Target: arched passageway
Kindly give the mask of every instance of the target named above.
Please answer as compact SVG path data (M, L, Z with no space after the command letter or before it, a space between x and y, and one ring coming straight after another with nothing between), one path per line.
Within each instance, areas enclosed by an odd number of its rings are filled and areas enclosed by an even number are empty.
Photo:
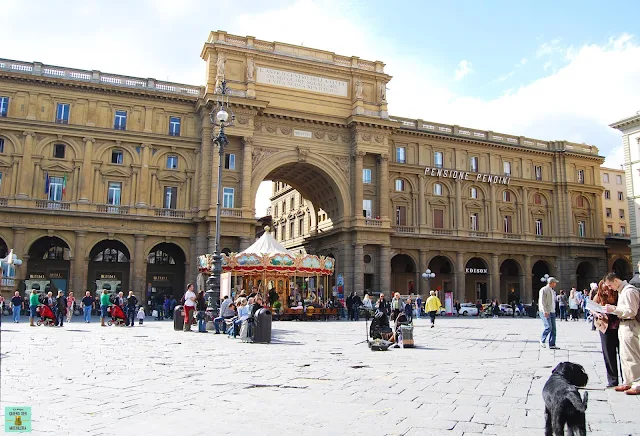
M87 289L95 295L105 289L110 293L116 293L121 291L127 293L130 287L130 254L128 248L121 242L117 240L102 240L93 246L89 254L89 259L87 279Z
M70 247L63 239L53 236L48 236L40 238L33 242L28 251L29 260L28 258L26 277L24 282L27 292L32 289L36 289L40 292L47 292L51 291L55 295L58 291L67 292L69 283L70 273Z
M519 264L513 259L507 259L500 265L500 303L510 303L514 301L519 302L522 298L520 287L520 273L521 273Z
M179 301L186 289L185 278L185 267L186 257L183 251L178 245L171 243L162 243L153 247L147 257L146 284L147 300L148 304L162 304L165 297L174 298Z

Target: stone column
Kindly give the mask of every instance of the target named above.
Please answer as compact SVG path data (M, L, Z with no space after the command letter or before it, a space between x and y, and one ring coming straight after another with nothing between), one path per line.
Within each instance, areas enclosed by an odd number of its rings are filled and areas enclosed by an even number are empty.
M151 133L153 132L152 128L153 114L153 107L151 107L145 106L145 115L144 128L143 132L147 133Z
M353 202L354 200L354 209L353 216L357 219L362 218L363 214L363 162L366 152L356 150L353 155L355 164L354 167L354 183L353 187L354 191Z
M190 246L189 253L190 263L189 261L190 268L189 273L191 277L196 278L198 273L197 245L197 236L190 236Z
M243 137L243 152L242 175L242 183L241 187L242 197L242 203L243 215L253 217L254 215L253 210L250 210L251 204L251 187L252 165L253 139L252 137Z
M133 277L131 277L132 289L137 296L145 296L145 292L144 285L146 281L146 263L144 257L144 245L146 236L142 234L137 234L135 237L133 266Z
M428 267L427 262L427 258L428 252L425 250L420 250L419 255L419 287L416 288L419 289L419 294L423 296L424 301L428 296L427 281L422 278L422 273L424 273Z
M27 264L28 262L26 254L27 254L28 247L25 247L25 228L19 227L13 227L13 247L8 247L9 249L13 248L15 254L19 259L23 260L23 264L19 267L16 268L16 278L22 280L26 277Z
M215 253L215 235L209 235L207 236L208 244L207 253L211 254Z
M93 184L92 179L93 174L92 167L92 158L94 138L86 137L83 140L85 144L83 157L81 177L79 181L80 191L79 203L89 203Z
M390 287L391 272L390 259L390 246L386 245L382 245L380 252L380 271L381 281L380 279L381 287L381 291L386 293L387 298L391 290Z
M254 238L248 237L240 237L240 243L239 247L240 251L242 251L248 248L253 242Z
M389 205L389 198L388 181L389 177L388 170L388 166L389 154L382 154L378 156L379 169L378 178L378 185L379 189L378 196L380 216L381 219L389 219L389 213L388 209Z
M528 208L528 190L526 187L522 187L522 216L523 214L522 221L522 232L526 235L530 234L530 220Z
M463 222L462 215L463 211L462 204L462 198L461 187L462 183L460 179L455 179L455 211L455 227L459 232L463 227Z
M364 296L364 253L362 244L356 244L354 250L354 286L353 290L358 294L356 295Z
M39 183L39 176L40 178L42 173L41 171L41 167L39 163L35 163L35 169L33 174L33 178L32 185L30 192L28 193L30 197L34 198L34 194L37 195L43 191L38 189Z
M73 285L72 288L76 294L76 298L82 298L80 293L84 291L86 280L85 258L87 257L86 248L86 240L87 232L83 231L75 231L76 237L74 255L74 262L73 260L74 268L73 275L71 279Z
M455 281L455 298L461 303L465 302L466 292L466 281L464 259L464 252L456 252ZM456 183L459 185L459 182Z
M148 187L150 183L149 170L149 163L150 159L151 147L149 144L141 144L142 152L142 161L138 183L138 193L137 197L138 201L135 207L147 207L149 199L149 189Z
M32 189L31 177L32 177L33 166L31 157L33 149L33 141L35 137L35 133L26 131L22 133L25 137L23 155L20 164L20 182L18 188L18 198L25 199L29 197Z
M490 291L491 299L500 299L500 280L499 261L498 254L491 254L491 269L490 273L491 279L491 289Z
M523 303L527 304L532 302L533 297L532 292L533 294L532 272L531 259L531 255L524 255L524 290L522 291L523 299Z
M426 208L425 185L424 187L425 182L425 178L422 174L418 176L419 190L419 225L422 227L426 227L426 221L427 213ZM425 271L422 269L421 273Z
M490 229L494 232L498 230L498 220L497 205L496 192L495 185L491 184L490 187L491 204L490 209L491 214L490 219Z

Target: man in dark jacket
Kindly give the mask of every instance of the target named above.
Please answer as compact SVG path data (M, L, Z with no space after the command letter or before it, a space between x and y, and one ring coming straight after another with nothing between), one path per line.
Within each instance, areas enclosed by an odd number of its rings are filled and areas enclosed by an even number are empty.
M136 312L136 306L138 302L137 298L134 296L133 291L129 291L129 294L126 300L126 316L127 314L126 326L134 327Z
M348 318L349 320L353 320L353 311L352 313L353 305L353 301L355 293L355 292L351 291L353 292L346 298L346 305L348 313Z
M354 293L353 292L352 303L352 314L353 312L352 318L356 321L360 320L359 319L359 312L358 314L359 309L362 305L362 301L358 295Z
M388 317L390 314L390 304L385 299L384 293L380 293L380 297L376 305L376 308L387 315Z
M62 327L64 319L66 315L67 305L67 301L62 291L58 291L58 295L56 299L56 305L57 309L56 316L56 326Z

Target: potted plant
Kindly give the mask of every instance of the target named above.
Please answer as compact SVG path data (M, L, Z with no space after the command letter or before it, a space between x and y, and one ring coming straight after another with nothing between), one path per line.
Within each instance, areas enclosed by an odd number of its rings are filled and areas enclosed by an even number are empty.
M272 306L273 312L275 313L279 313L281 309L282 305L283 304L279 301L275 301Z

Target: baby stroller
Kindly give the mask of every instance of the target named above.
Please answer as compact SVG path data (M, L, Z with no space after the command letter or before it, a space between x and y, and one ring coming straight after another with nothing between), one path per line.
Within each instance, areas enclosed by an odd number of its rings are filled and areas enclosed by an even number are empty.
M374 316L370 327L369 334L372 339L378 339L389 340L393 333L392 329L389 326L389 319L387 315L383 311L377 310Z
M36 311L40 317L35 323L39 326L43 324L46 326L54 326L56 323L56 318L54 313L50 307L46 303L46 296L43 294L41 294L38 299L39 303L41 303L37 306Z
M401 343L403 348L414 348L413 335L413 326L404 313L400 313L395 321L394 328L394 335L393 339L396 344L396 348Z
M110 326L115 323L117 327L118 325L122 326L126 325L126 315L123 310L120 306L116 304L117 300L117 296L113 293L110 297L110 302L113 304L107 308L107 312L111 315L111 319L106 322Z

